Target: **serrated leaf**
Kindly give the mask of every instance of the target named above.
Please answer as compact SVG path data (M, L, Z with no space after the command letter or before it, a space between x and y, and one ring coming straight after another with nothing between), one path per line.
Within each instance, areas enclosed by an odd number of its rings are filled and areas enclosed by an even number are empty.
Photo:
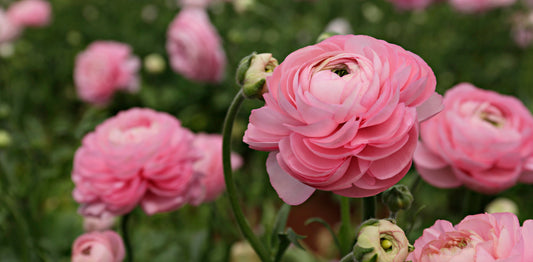
M292 230L292 228L288 228L287 231L287 236L288 238L291 242L293 244L297 247L303 250L305 250L306 249L302 247L298 240L303 239L304 239L308 236L298 235L297 233Z

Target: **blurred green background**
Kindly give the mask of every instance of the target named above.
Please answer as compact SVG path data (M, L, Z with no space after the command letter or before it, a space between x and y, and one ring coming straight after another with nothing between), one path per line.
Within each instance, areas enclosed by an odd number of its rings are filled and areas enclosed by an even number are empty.
M11 143L0 148L0 261L69 261L72 241L83 233L82 218L76 213L77 205L70 195L74 187L70 177L73 155L84 135L105 119L131 107L148 107L172 114L180 119L183 125L197 132L219 133L227 107L237 90L233 74L240 59L253 51L273 53L280 62L294 50L312 44L332 19L343 18L350 22L354 34L365 34L397 44L419 55L432 67L437 77L437 91L442 94L458 82L470 82L479 87L517 96L529 109L532 105L533 87L533 48L518 48L511 38L512 17L516 12L526 10L520 4L480 14L467 15L458 13L445 3L438 3L423 11L398 11L386 0L328 0L306 1L280 0L255 0L247 10L237 12L232 3L219 2L208 9L210 18L220 34L228 57L228 65L225 80L219 85L209 85L190 82L172 71L168 66L162 73L154 74L141 69L142 87L138 94L117 94L108 106L98 108L82 102L76 96L72 76L75 55L96 40L113 40L128 43L141 59L153 53L166 57L165 43L167 26L179 11L175 0L51 0L54 20L49 27L28 30L10 46L0 48L0 128L10 135ZM230 212L228 200L225 195L216 202L149 217L135 209L131 223L135 261L228 261L231 244L241 239ZM259 234L268 230L281 203L269 184L264 165L267 153L251 151L241 140L250 110L263 104L259 101L246 101L239 115L234 132L234 150L243 155L246 165L235 175L241 192L242 206ZM485 205L496 197L477 194L466 189L440 190L422 182L416 187L414 208L400 216L400 225L409 228L409 236L412 241L437 219L447 219L457 224L466 214L483 212ZM318 193L303 205L293 208L289 224L300 234L309 235L306 244L319 257L327 261L338 256L330 239L316 223L305 227L304 221L311 216L322 217L334 227L338 217L337 198L328 193ZM533 193L532 185L519 185L500 194L515 201L519 208L519 220L533 218L533 206L529 203ZM354 225L358 224L360 199L352 199ZM417 175L412 170L403 181L407 184L413 184ZM6 8L12 1L0 0L0 6ZM379 215L388 216L381 206ZM304 261L302 255L294 261Z

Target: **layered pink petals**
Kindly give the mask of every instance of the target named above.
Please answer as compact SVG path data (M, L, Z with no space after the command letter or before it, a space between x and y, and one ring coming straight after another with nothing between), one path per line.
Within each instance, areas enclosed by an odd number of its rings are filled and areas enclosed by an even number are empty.
M187 7L182 9L169 26L167 33L167 41L166 46L172 68L178 73L191 80L201 82L209 82L214 83L222 81L224 75L226 63L226 56L221 44L221 40L216 30L211 23L205 9L194 7Z
M449 221L437 220L434 225L429 228L424 230L423 235L415 241L414 245L415 249L406 259L415 262L431 261L433 262L448 261L465 261L480 262L497 261L522 262L533 261L533 252L528 248L533 237L532 232L533 220L528 220L524 222L523 227L521 227L517 218L513 213L497 213L493 214L481 214L468 216L454 227Z
M126 44L110 41L98 41L93 43L84 51L77 55L74 72L74 79L78 96L83 100L90 103L99 104L104 104L109 102L113 95L118 90L126 90L130 92L136 92L139 88L139 82L137 74L140 66L140 60L131 54L131 48Z
M533 166L529 165L533 147L533 117L520 101L514 98L479 89L467 83L458 85L447 92L444 99L445 110L435 117L421 124L421 135L422 141L418 146L414 156L415 165L419 173L428 183L441 188L449 188L464 185L474 190L485 193L497 193L510 187L520 180L527 182L531 181L531 173Z
M80 212L85 215L100 216L105 213L120 215L130 212L139 203L147 214L151 214L174 210L186 204L190 199L192 185L201 178L194 173L193 164L199 157L193 145L193 134L188 130L182 127L177 119L165 113L161 113L148 109L135 108L120 113L116 116L107 120L97 127L95 131L85 136L80 147L75 154L72 178L76 186L73 193L74 199L81 204Z
M71 260L73 262L118 262L123 261L125 254L125 248L121 237L113 231L105 231L103 232L97 232L87 233L78 237L73 244Z
M197 188L197 195L198 197L193 200L194 204L213 201L223 193L225 189L225 185L222 158L222 136L215 134L206 134L200 133L195 136L193 146L199 151L200 159L194 163L193 169L202 177ZM231 153L231 165L234 170L242 166L243 160L237 153Z
M432 71L422 59L398 46L366 36L345 35L332 37L317 44L303 48L292 53L274 71L273 75L267 79L268 93L264 94L265 106L252 112L244 140L252 148L264 151L272 151L267 162L267 169L273 186L284 201L290 204L299 204L306 200L316 189L330 191L350 197L363 197L377 194L399 181L409 169L417 141L419 119L427 118L437 113L442 106L435 90L436 81Z
M50 21L51 17L51 6L49 2L42 0L24 0L15 2L11 5L7 11L7 16L9 17L10 21L21 27L40 27L48 25Z

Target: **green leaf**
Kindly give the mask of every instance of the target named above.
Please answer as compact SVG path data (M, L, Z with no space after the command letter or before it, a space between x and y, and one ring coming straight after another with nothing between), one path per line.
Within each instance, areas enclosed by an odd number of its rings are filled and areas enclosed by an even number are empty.
M291 229L293 228L288 228L287 231L287 235L291 243L295 245L297 247L303 250L305 250L305 248L303 248L299 242L300 238L301 239L307 238L305 237L307 236L299 235Z
M283 204L283 205L278 212L272 231L271 242L272 247L276 246L278 239L278 235L281 233L285 232L285 229L288 218L290 212L291 206L287 204Z

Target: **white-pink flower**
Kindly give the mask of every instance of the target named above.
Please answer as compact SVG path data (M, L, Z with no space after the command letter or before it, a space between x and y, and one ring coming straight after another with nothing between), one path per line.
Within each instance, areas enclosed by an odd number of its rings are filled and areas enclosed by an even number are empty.
M12 41L17 37L19 36L23 29L22 27L18 25L13 23L6 14L3 9L0 8L0 44Z
M169 56L171 67L178 73L191 80L201 82L219 82L223 79L226 65L226 56L221 44L221 40L215 28L211 23L205 10L200 8L191 7L182 9L170 25L167 32L167 41L166 46Z
M136 92L139 88L139 80L137 74L140 67L140 61L137 57L132 55L131 47L126 44L112 41L95 41L88 48L77 56L74 71L74 79L78 96L83 100L90 103L99 104L104 104L109 102L116 90L126 90L130 92Z
M125 251L124 244L121 237L115 231L106 231L104 232L96 232L86 233L78 237L73 244L72 249L71 262L122 262L125 256Z
M179 120L168 114L148 109L134 108L122 112L100 124L95 130L84 137L81 147L76 151L72 174L72 179L76 186L73 193L74 199L81 204L80 212L84 215L99 216L107 212L113 215L121 215L129 212L139 204L147 214L151 214L175 210L187 203L190 198L191 190L199 180L193 169L193 165L199 156L193 146L193 134L187 129L182 127Z

